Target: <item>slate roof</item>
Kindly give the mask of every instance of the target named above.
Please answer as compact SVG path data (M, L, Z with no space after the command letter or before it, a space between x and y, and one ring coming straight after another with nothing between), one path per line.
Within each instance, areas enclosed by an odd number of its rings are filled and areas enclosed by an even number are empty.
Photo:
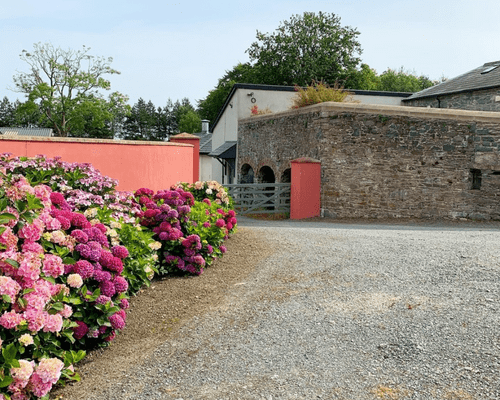
M236 150L237 142L235 141L227 141L219 147L208 154L211 156L223 159L235 159L236 157Z
M416 93L409 97L402 100L403 102L421 98L432 97L443 95L453 94L500 87L500 61L486 63L477 68L466 73Z
M49 137L53 137L53 130L50 128L28 128L6 127L0 127L0 134L6 136L32 136Z
M200 154L206 154L208 155L212 150L212 134L210 133L197 133L196 135L200 137Z

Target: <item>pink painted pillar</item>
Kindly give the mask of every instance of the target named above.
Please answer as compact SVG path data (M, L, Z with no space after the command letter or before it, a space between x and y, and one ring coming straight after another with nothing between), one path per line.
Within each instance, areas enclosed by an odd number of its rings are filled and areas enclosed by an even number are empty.
M170 141L177 143L190 144L194 146L193 161L193 179L193 183L199 180L199 172L200 160L199 162L200 138L197 136L192 134L186 133L181 133L170 137Z
M321 178L321 166L320 161L307 157L291 160L291 182L290 219L299 219L310 218L320 216L320 200Z

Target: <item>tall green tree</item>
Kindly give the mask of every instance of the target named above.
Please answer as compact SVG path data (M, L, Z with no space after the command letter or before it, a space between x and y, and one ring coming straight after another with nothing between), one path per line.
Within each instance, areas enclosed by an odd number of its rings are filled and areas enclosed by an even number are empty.
M0 102L0 127L12 127L16 126L17 122L16 117L16 111L17 107L15 103L11 103L6 96Z
M111 67L112 58L96 57L89 54L90 48L83 46L82 50L63 50L48 43L42 44L38 42L30 53L24 49L19 57L29 65L29 72L21 72L14 76L14 83L17 91L26 94L27 98L25 110L33 110L37 107L41 115L39 124L53 129L56 136L71 136L80 134L87 127L96 128L103 128L116 117L116 111L111 100L104 97L101 91L110 90L110 82L105 76L120 73ZM115 93L114 99L121 99L118 109L122 109L127 97Z
M402 67L398 70L388 69L381 74L379 78L379 83L376 90L402 92L417 92L432 86L439 82L437 81L433 81L424 75L418 76L408 71Z
M304 86L309 84L313 81L321 81L331 84L338 82L342 84L352 71L354 71L360 62L359 56L362 51L358 38L359 32L351 27L341 25L340 17L334 14L321 12L317 14L312 12L306 12L302 15L294 15L288 21L284 21L273 33L264 33L257 31L257 41L253 43L247 51L260 83L282 85L296 85Z
M164 140L164 137L160 137L161 135L158 128L158 116L156 108L150 99L147 103L144 99L139 98L138 102L133 105L131 109L130 114L125 120L121 135L123 139L130 140L144 140L153 141Z

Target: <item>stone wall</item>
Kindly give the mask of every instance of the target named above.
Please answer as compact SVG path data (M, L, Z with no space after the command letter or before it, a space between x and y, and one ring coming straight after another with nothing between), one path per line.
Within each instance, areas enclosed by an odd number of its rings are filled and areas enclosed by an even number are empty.
M240 120L238 136L238 168L252 168L256 176L263 166L272 167L278 183L284 171L290 168L290 161L299 157L311 157L321 160L322 177L321 206L327 216L346 218L383 218L387 217L500 219L500 113L406 107L325 103L297 110Z
M411 100L403 100L403 105L407 106L441 108L447 108L482 111L500 111L500 98L498 102L496 97L500 97L500 88L493 88L495 89L490 89L471 92L458 93L449 95L439 95L439 102L435 96L433 97Z

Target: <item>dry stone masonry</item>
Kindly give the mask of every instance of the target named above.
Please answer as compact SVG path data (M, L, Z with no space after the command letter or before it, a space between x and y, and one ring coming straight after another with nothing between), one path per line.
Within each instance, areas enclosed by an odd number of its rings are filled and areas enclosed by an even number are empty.
M439 218L500 219L500 114L491 112L337 103L325 103L283 113L240 119L238 137L238 173L250 169L257 175L261 167L271 167L278 183L290 167L290 161L300 157L312 157L321 161L322 173L321 206L327 216L343 218Z

